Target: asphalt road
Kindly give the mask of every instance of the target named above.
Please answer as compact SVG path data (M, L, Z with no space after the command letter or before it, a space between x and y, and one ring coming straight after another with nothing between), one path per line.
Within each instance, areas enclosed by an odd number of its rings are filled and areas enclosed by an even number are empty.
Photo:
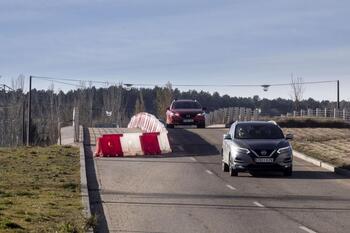
M169 137L174 153L159 157L92 158L92 151L95 147L86 145L89 189L91 197L91 207L100 217L99 232L170 232L188 233L197 232L203 233L208 232L218 233L225 232L256 232L325 233L350 232L350 178L339 176L295 158L294 165L295 172L292 177L284 177L277 173L265 174L255 178L247 173L240 173L239 177L232 177L221 171L221 157L219 153L221 145L222 135L227 129L174 129L169 131Z

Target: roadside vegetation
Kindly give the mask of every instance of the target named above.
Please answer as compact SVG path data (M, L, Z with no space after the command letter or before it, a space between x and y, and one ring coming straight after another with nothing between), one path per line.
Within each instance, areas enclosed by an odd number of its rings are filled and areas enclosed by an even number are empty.
M83 232L86 222L82 214L82 208L80 192L80 173L79 152L78 148L57 146L44 147L0 148L0 232L64 232Z
M281 127L292 128L350 128L350 123L346 122L343 120L336 119L332 120L333 119L319 118L277 118L276 121Z
M294 134L294 139L292 142L293 148L297 151L329 163L338 167L350 169L350 128L290 128L286 127L282 129L286 132Z

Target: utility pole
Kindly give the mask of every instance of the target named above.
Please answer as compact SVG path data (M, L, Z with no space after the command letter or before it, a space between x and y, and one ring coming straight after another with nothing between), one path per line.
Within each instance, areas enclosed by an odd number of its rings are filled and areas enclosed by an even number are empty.
M28 114L27 131L27 146L30 146L30 139L31 131L30 133L31 125L31 99L32 83L32 76L30 76L29 79L29 84L28 101Z
M337 81L337 105L338 111L340 108L340 83L338 79Z
M25 133L25 99L23 99L22 104L23 105L22 108L22 145L25 145L26 136Z

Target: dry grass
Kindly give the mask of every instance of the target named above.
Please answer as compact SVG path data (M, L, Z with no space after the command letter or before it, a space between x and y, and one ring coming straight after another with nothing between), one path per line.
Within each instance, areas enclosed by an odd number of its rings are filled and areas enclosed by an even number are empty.
M69 147L49 146L51 147L41 147L9 149L0 149L0 232L83 232L85 224L85 220L82 215L82 209L80 191L79 155L78 149Z
M350 129L323 128L283 128L285 133L294 133L294 139L292 143L294 149L308 155L332 164L336 166L345 168L350 169Z

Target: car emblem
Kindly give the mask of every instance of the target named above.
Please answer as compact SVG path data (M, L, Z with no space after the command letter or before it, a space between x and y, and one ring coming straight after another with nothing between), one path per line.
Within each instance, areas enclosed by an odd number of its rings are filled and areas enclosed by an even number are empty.
M267 155L267 151L266 150L262 150L261 153L262 156L266 156Z

